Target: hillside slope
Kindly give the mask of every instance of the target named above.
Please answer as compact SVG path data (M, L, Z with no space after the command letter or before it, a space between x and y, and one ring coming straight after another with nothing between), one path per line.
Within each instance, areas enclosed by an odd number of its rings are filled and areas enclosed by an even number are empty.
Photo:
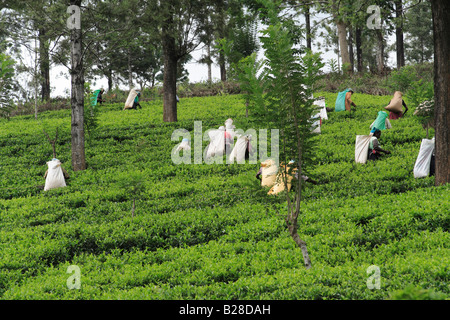
M143 109L122 111L122 103L101 106L97 135L86 145L87 171L72 172L70 162L70 109L42 113L38 122L31 116L22 116L0 121L0 299L387 299L413 287L427 290L428 298L449 298L450 262L450 199L448 186L433 187L433 178L414 179L412 172L424 132L411 110L404 118L392 122L393 128L382 134L381 145L392 152L377 162L359 166L354 163L355 134L368 134L370 125L391 97L354 94L357 112L330 113L317 138L317 166L308 174L320 183L306 186L299 231L307 244L313 267L309 270L304 270L301 253L287 233L284 223L285 204L275 197L268 197L255 178L257 164L233 165L208 164L174 165L171 160L171 150L177 143L170 140L173 130L183 128L193 132L194 122L201 120L203 131L220 126L230 116L237 127L246 130L253 127L251 118L245 118L245 107L240 95L180 99L178 123L163 123L161 101L142 103ZM42 131L44 127L51 135L59 126L58 157L71 176L67 187L45 192L36 186L44 184L45 163L52 158L51 148ZM143 190L136 198L136 215L131 217L132 194L124 181L132 175L143 179ZM69 290L67 268L72 265L78 266L81 273L81 290ZM380 289L369 289L367 283L370 276L367 271L372 264L380 269ZM328 106L334 106L336 94L322 92L315 94L326 96Z

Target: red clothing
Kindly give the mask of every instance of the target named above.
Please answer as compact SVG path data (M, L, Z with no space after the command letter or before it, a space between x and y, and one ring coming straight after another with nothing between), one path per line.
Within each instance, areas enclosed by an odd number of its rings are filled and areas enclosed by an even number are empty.
M397 113L390 111L389 115L389 119L394 120L401 118L403 116L403 112Z
M399 113L394 112L390 111L389 115L389 119L394 120L401 118L404 115L402 111ZM405 113L408 109L403 99L402 101L402 107L403 105L406 109Z

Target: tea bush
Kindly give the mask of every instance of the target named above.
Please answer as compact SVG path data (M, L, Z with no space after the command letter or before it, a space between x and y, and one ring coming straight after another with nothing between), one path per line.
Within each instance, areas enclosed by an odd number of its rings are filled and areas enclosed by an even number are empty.
M370 133L369 125L392 97L353 94L356 112L329 113L317 138L316 165L308 174L320 184L306 184L299 221L301 237L306 241L313 267L305 271L299 250L289 236L284 221L286 208L282 197L269 197L256 179L257 164L188 164L174 165L169 154L178 142L171 141L172 131L183 128L189 130L193 141L194 121L202 121L202 131L220 126L230 116L239 129L255 128L251 112L249 118L245 118L245 104L241 95L181 98L178 107L178 123L162 123L162 101L142 101L143 109L122 111L123 103L103 104L99 110L96 137L86 148L87 170L73 173L70 162L70 110L40 112L38 122L31 116L18 116L0 122L0 298L5 299L400 299L405 297L438 299L449 298L450 226L448 186L434 187L434 178L413 179L413 167L425 132L411 111L402 119L392 121L393 129L383 131L380 141L382 147L393 152L376 162L363 165L354 163L355 135ZM57 155L70 175L67 187L44 192L41 188L47 161L52 158L52 150L42 131L44 126L59 127ZM131 216L132 194L120 183L130 175L139 175L143 180L142 190L137 197L135 215ZM67 267L77 265L81 272L81 289L69 290ZM369 289L367 268L373 264L380 268L380 289ZM314 96L324 96L328 107L333 108L337 93L319 92Z

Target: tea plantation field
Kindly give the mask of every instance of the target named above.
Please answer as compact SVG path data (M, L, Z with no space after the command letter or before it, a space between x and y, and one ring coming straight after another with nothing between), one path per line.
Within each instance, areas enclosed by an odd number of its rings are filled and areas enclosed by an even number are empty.
M258 164L172 164L171 151L178 142L170 141L174 129L184 128L193 133L194 121L202 121L203 130L220 127L231 116L236 127L245 130L255 127L250 118L245 118L245 105L240 95L180 99L177 123L162 123L162 101L143 102L143 109L122 111L123 104L107 104L100 107L96 136L86 143L87 171L72 172L70 150L70 109L40 113L38 122L31 116L19 116L0 120L0 299L284 299L394 299L404 297L450 299L450 198L448 186L434 187L434 178L413 179L413 167L425 132L410 110L404 118L392 121L393 128L382 133L380 145L391 152L376 163L361 165L354 162L355 135L369 133L369 126L391 97L354 94L353 100L358 106L356 112L329 113L329 120L324 121L321 134L317 136L317 165L309 174L319 185L306 184L301 211L299 234L306 241L312 264L312 269L305 270L301 253L287 232L284 221L285 205L282 200L267 195L255 177ZM51 137L59 127L57 155L70 175L67 187L45 192L37 186L45 184L43 176L53 152L42 131L44 126ZM134 218L130 213L134 196L126 181L135 175L145 178L137 198ZM82 287L70 290L67 283L72 274L67 272L69 266L78 266ZM373 285L368 268L373 265L379 268L379 287ZM326 96L327 106L334 107L335 93L319 92L315 96Z

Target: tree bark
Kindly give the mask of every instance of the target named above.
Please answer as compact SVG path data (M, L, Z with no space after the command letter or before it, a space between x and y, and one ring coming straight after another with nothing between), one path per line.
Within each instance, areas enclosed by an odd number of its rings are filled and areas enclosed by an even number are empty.
M132 49L128 48L127 60L128 78L129 89L130 91L133 87L133 78L132 74L131 57L131 50Z
M355 32L355 41L356 49L357 67L357 71L360 73L364 72L363 71L362 52L362 43L361 36L362 32L361 28L358 27Z
M339 4L337 0L332 0L332 15L337 27L339 49L342 61L342 69L346 74L350 70L346 70L350 65L350 59L348 50L347 31L347 26L346 24L339 15Z
M163 97L164 95L163 108L163 122L177 122L177 107L176 92L177 70L178 59L176 53L176 41L170 31L171 27L174 22L173 17L169 14L164 22L162 29L162 41L164 60Z
M290 234L294 241L301 250L304 261L305 267L307 269L311 268L311 262L307 249L306 242L302 240L298 234L297 229L297 221L294 226L294 224L290 225L288 225L288 229Z
M112 69L108 69L107 77L108 85L108 92L112 90L113 88L113 84Z
M225 57L223 53L224 52L219 52L219 65L220 71L221 81L224 82L227 80L227 74L225 61Z
M216 24L217 28L217 34L219 39L225 38L227 37L226 30L227 29L226 22L226 5L227 7L226 1L222 0L218 0L216 3L217 20ZM220 77L222 82L227 81L227 77L226 62L225 56L222 50L219 50L218 62L220 71Z
M340 21L337 21L336 23L338 31L339 45L341 56L342 61L342 65L343 71L346 67L350 66L350 59L348 49L347 32L345 23ZM346 73L349 70L345 70Z
M311 261L307 249L306 242L302 240L298 234L298 217L300 213L301 196L302 156L302 144L299 127L299 121L297 117L296 108L296 103L293 101L291 101L291 108L293 116L294 121L294 125L296 129L297 147L298 164L297 171L298 175L297 184L297 190L295 208L293 208L287 190L287 172L284 173L285 177L284 180L289 211L290 211L288 216L286 220L288 227L289 232L294 241L301 250L304 261L305 267L307 269L311 268Z
M377 65L377 70L379 74L383 74L384 72L385 67L384 62L384 39L382 29L376 29L377 45L376 55Z
M353 73L354 67L354 60L353 41L353 29L351 25L350 24L349 29L348 46L350 65L350 73Z
M403 28L402 15L403 11L402 4L402 0L397 0L395 1L396 13L396 18L398 19L396 29L396 47L397 65L397 69L399 69L405 65L404 46Z
M311 50L312 50L312 44L311 31L310 14L310 10L309 5L306 5L305 8L305 14L304 12L305 18L306 37L307 48Z
M208 74L208 82L211 83L212 81L212 71L211 54L211 46L210 42L207 46L207 56L208 62L207 60Z
M39 55L40 61L41 85L41 97L42 101L48 101L50 98L50 72L49 45L48 40L46 37L46 30L42 27L39 31Z
M449 183L450 179L450 114L447 109L450 102L450 41L450 25L447 20L450 15L450 1L431 0L433 23L434 49L434 83L435 105L434 109L435 119L435 185L437 186Z
M85 158L85 146L84 123L84 75L82 49L82 31L81 28L71 30L71 100L71 106L72 110L71 117L71 141L72 167L74 171L84 170L86 169ZM71 5L81 6L81 0L77 1L71 1Z

